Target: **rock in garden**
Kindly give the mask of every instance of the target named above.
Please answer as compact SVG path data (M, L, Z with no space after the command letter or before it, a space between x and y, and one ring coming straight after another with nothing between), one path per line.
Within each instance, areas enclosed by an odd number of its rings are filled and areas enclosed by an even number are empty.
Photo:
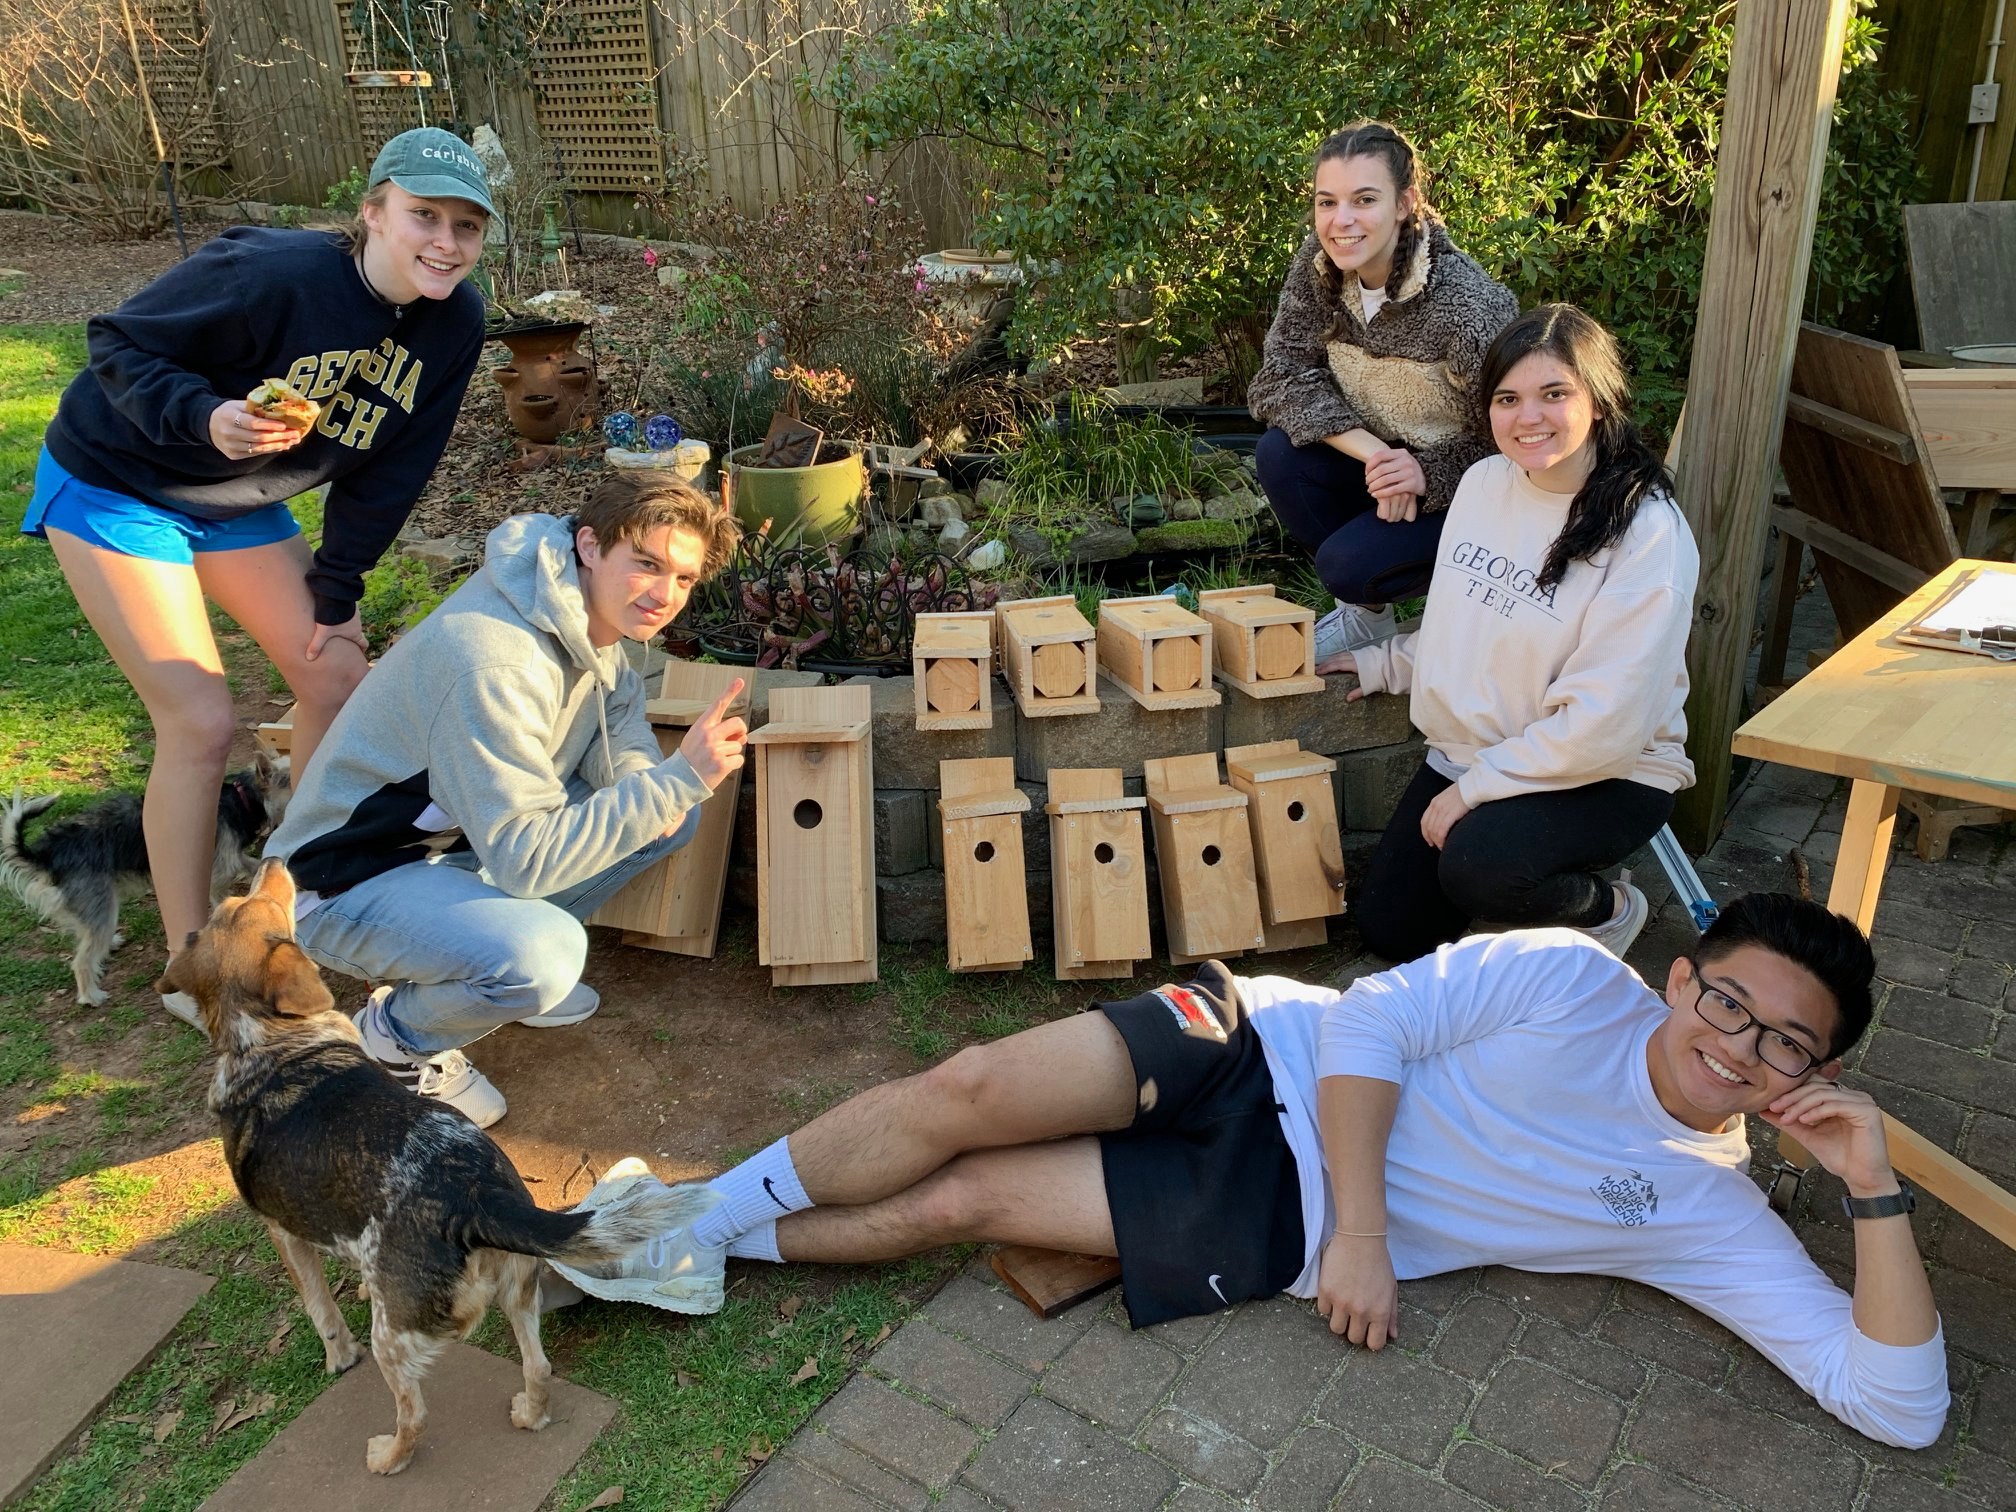
M1204 518L1216 520L1241 521L1249 519L1260 513L1264 506L1263 501L1249 492L1240 491L1222 495L1206 501L1203 507Z
M991 571L1003 565L1007 556L1007 548L1003 542L997 539L985 542L970 553L967 559L967 566L975 571Z
M956 495L925 498L921 502L921 515L924 523L940 529L951 523L964 521L964 514L960 507Z
M1168 507L1168 518L1172 521L1194 521L1203 518L1203 503L1196 498L1184 497L1172 500Z
M435 571L452 570L474 560L476 551L466 538L449 537L410 541L400 549L402 554Z
M964 543L971 533L970 527L962 520L954 519L944 524L937 537L938 544L944 550L955 551Z
M892 556L908 544L908 538L902 529L894 525L882 524L869 531L862 543L862 549L884 557Z
M920 481L917 487L917 497L921 499L929 499L946 495L954 492L952 484L946 478L934 476Z
M1008 484L998 479L983 479L978 484L974 495L977 506L984 511L1006 503L1010 491Z
M687 270L674 264L662 263L656 269L657 280L662 287L675 288L682 286L689 276Z

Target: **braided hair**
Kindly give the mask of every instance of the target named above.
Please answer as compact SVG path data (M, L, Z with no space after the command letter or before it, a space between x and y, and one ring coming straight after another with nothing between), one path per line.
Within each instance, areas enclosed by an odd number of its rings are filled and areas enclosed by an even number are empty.
M1398 295L1418 243L1440 218L1428 201L1414 147L1396 128L1382 122L1360 121L1327 136L1318 148L1314 165L1319 168L1325 162L1363 157L1376 158L1386 166L1394 184L1396 201L1411 189L1415 192L1415 208L1399 225L1390 269L1384 288L1390 298ZM1344 274L1326 257L1319 257L1315 265L1319 287L1327 303L1342 304Z
M1644 500L1657 493L1672 498L1674 483L1658 455L1648 446L1631 417L1632 398L1624 364L1615 339L1599 322L1572 304L1542 304L1515 319L1496 336L1483 357L1476 391L1487 406L1508 372L1528 355L1552 356L1571 371L1589 396L1595 416L1591 434L1595 458L1588 476L1572 500L1562 532L1551 545L1537 583L1542 589L1557 585L1569 565L1617 543L1628 530Z

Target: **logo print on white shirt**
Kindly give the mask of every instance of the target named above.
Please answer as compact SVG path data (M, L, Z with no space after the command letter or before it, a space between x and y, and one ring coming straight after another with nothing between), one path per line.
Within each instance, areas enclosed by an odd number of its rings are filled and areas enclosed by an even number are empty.
M1625 1174L1612 1174L1590 1188L1621 1226L1631 1228L1645 1225L1656 1212L1658 1199L1653 1184L1634 1169Z

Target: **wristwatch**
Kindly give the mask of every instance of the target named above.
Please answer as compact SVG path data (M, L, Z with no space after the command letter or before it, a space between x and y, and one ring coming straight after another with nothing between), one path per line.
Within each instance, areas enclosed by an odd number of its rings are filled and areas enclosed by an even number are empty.
M1899 1177L1898 1183L1899 1189L1896 1193L1873 1197L1859 1198L1844 1195L1842 1200L1844 1213L1851 1219L1872 1219L1909 1214L1915 1211L1916 1195L1912 1187Z

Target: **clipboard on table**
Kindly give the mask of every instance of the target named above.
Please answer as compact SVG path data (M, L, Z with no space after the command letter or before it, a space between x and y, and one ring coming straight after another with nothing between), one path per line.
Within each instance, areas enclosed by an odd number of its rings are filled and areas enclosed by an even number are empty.
M1914 621L1895 632L1900 644L1985 656L2002 661L2016 662L2016 574L1975 569L1965 572Z

